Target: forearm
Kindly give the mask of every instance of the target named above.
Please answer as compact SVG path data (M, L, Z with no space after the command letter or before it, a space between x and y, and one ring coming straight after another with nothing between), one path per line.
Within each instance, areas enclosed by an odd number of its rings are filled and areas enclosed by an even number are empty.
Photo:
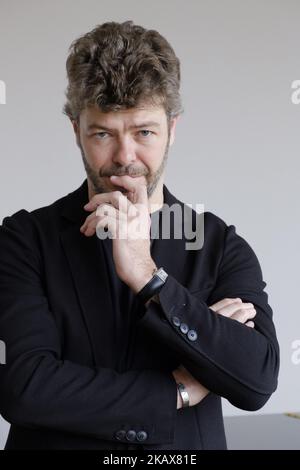
M251 409L262 406L276 387L276 383L278 367L278 351L275 343L259 332L249 328L238 322L218 315L208 308L206 304L193 296L173 278L169 277L166 284L159 295L160 306L151 301L142 320L146 327L168 347L172 349L184 366L207 388L215 393L225 397L239 408ZM195 341L189 340L188 335L181 332L180 327L183 323L196 332L197 336ZM174 325L174 316L179 320L179 325Z
M177 385L177 409L184 407L184 399L186 402L186 398L188 398L188 407L194 406L198 404L209 394L209 390L207 389L189 373L187 369L181 365L176 369L172 373ZM184 390L185 396L183 397L182 393L179 389L179 384L184 386Z
M147 444L171 442L176 410L176 386L172 375L153 370L137 371L130 371L120 374L110 369L94 369L67 361L55 360L51 354L40 356L33 356L18 360L8 368L8 366L2 367L0 376L1 382L1 411L5 419L14 424L36 428L47 428L91 436L112 441L116 440L116 432L121 429L141 431L146 431L148 437Z

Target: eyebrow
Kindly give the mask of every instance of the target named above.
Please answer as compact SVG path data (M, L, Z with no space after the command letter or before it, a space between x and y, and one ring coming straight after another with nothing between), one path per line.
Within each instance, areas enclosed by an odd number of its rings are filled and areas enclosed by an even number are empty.
M160 124L154 121L150 121L134 125L129 127L129 129L133 129L149 127L153 127L160 128ZM110 128L109 128L98 123L93 123L89 125L88 126L88 131L95 129L102 129L106 131L110 131L115 130Z

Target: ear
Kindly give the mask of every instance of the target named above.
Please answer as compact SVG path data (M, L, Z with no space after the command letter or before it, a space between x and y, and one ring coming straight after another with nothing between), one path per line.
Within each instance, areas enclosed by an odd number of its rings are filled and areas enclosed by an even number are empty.
M74 133L75 133L77 146L80 148L81 147L80 140L80 133L79 124L78 120L74 120L70 118L71 123L73 127Z
M179 115L175 117L171 120L170 127L170 140L169 144L171 147L175 139L175 132L177 123L180 118L180 115Z

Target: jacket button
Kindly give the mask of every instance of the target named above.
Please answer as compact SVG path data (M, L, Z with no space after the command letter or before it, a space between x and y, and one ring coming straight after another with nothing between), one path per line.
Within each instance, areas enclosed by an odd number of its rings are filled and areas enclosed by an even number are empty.
M189 330L188 326L184 323L181 323L180 327L180 331L184 334L186 334Z
M148 434L144 431L139 431L136 435L136 440L141 442L147 440L148 436Z
M198 337L196 331L194 330L189 330L187 336L190 341L196 341L197 337Z
M126 435L126 431L124 430L118 430L115 434L115 438L120 441L125 439Z
M172 319L172 323L177 327L181 326L180 325L180 320L177 316L173 316Z
M136 437L136 431L132 430L128 430L130 431L127 431L126 435L126 439L131 442L132 441L134 441Z

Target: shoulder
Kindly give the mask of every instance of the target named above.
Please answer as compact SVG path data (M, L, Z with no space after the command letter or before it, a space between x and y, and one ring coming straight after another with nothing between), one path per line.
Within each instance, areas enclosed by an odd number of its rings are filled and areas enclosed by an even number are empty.
M237 225L230 222L226 221L221 217L210 211L205 211L201 214L197 214L195 210L195 219L201 221L199 222L197 231L203 228L203 242L206 252L210 253L213 257L219 256L223 263L239 262L244 263L257 263L258 262L256 254L248 241L239 233L239 229Z
M208 211L206 211L202 214L204 214L204 222L210 230L211 229L216 230L222 232L226 232L228 225L223 219L212 212Z
M44 233L50 234L51 230L57 229L65 202L69 198L69 194L68 194L47 205L35 209L31 211L25 209L21 209L11 215L4 217L0 226L0 235L2 238L6 236L11 236L26 238L34 239L36 241Z
M15 225L25 225L25 226L37 224L48 221L52 218L58 215L60 212L67 195L50 204L42 207L37 208L31 211L25 209L21 209L11 215L4 217L2 223L2 227L7 227Z

